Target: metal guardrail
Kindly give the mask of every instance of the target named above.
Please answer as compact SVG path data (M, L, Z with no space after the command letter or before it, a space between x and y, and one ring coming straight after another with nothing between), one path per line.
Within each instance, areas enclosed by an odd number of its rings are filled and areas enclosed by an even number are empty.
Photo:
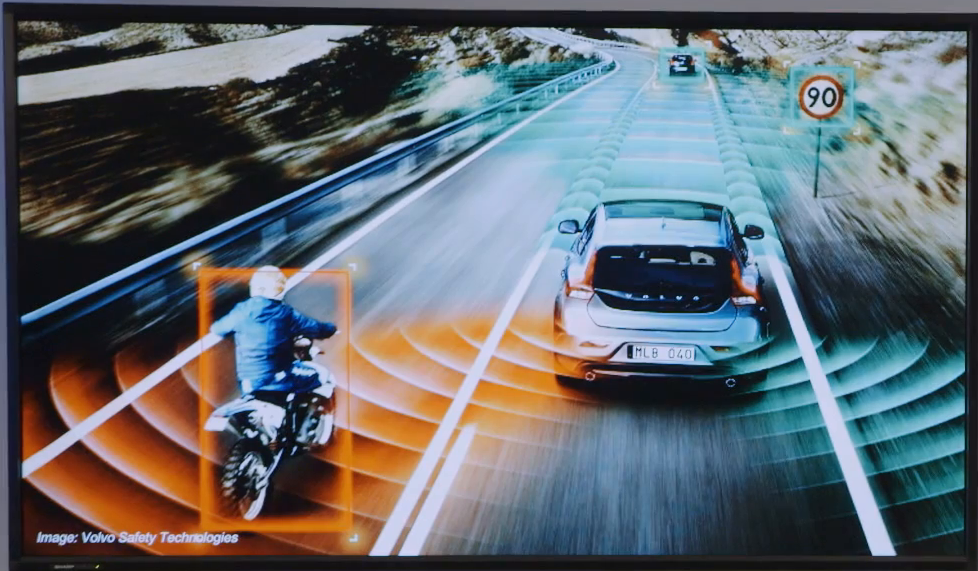
M786 70L758 70L747 67L738 69L733 66L722 66L711 63L708 67L711 73L719 75L731 75L749 77L757 77L782 81L787 81L788 74ZM572 34L562 30L550 29L552 33L559 35L570 41L581 43L586 43L605 48L620 49L649 52L654 50L650 47L640 44L636 44L606 40L601 40Z
M607 54L600 54L603 60L546 82L414 138L397 144L369 158L336 172L280 198L162 251L22 316L22 342L31 342L121 299L133 296L140 298L129 309L143 314L142 322L156 322L164 308L156 307L163 303L179 303L194 295L193 280L185 277L177 284L167 277L176 274L192 274L197 263L229 265L240 264L248 256L233 244L248 234L259 233L257 254L267 254L269 248L295 235L297 231L289 229L296 216L310 222L310 216L301 217L302 210L330 195L341 194L347 199L356 192L357 184L368 179L405 186L427 172L415 176L421 164L441 163L488 138L526 113L536 109L541 100L547 102L565 92L585 84L613 69L618 63ZM321 211L333 212L342 207L341 199L333 206L324 205ZM369 195L393 193L389 189ZM238 249L238 255L221 251ZM175 289L183 292L174 299Z
M713 74L749 78L758 78L768 80L774 80L784 82L788 80L788 74L787 70L775 70L777 71L752 69L748 67L738 68L731 66L722 66L713 64L709 66Z

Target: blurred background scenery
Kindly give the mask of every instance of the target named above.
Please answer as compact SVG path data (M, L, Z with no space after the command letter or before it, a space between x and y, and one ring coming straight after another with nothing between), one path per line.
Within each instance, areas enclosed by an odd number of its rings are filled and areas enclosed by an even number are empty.
M593 62L587 46L577 50L540 43L510 29L259 25L20 22L17 30L20 144L21 254L34 271L22 275L22 308L33 309L393 144L549 79L558 72ZM854 294L843 298L815 295L822 318L850 323L901 320L879 290L879 284L902 282L903 307L926 305L935 318L952 320L964 310L966 41L965 33L644 29L566 29L580 35L652 46L705 46L711 66L756 77L771 76L771 89L790 64L856 65L858 134L827 135L823 140L822 199L798 192L772 205L793 257L803 263L813 289L843 280ZM814 138L805 150L776 157L801 187L814 177ZM859 247L832 247L840 240ZM58 267L56 280L45 268Z
M560 216L618 192L693 192L728 199L740 223L761 211L769 238L753 244L789 270L790 285L898 553L928 555L964 552L964 503L967 36L959 32L672 29L305 26L21 21L17 28L21 312L29 312L381 152L404 147L412 151L226 240L180 251L171 265L142 273L23 326L24 454L31 456L175 359L198 339L194 264L248 267L257 265L359 267L354 282L353 366L349 431L356 437L357 545L340 536L252 537L223 553L365 553L386 520L524 270ZM552 366L553 303L564 253L554 241L493 353L465 415L480 428L428 548L433 553L862 554L868 549L795 332L788 322L783 286L765 285L774 334L753 360L764 379L735 398L671 401L650 390L602 396L558 385ZM25 480L25 538L54 521L79 528L123 529L147 513L165 530L197 525L197 369L190 358L158 386ZM842 65L855 70L854 124L822 133L787 123L790 68L799 65ZM323 264L319 257L391 201L528 117L532 119ZM656 83L657 49L687 47L706 51L705 83ZM317 506L331 503L326 454L282 489ZM520 93L527 94L416 151L406 142ZM330 307L312 287L297 287L287 301L326 320ZM140 554L142 546L78 546L88 553ZM216 314L246 294L229 288L217 294ZM124 502L104 502L103 486L117 487ZM230 342L218 346L230 364Z
M149 24L20 22L17 31L19 90L20 166L21 260L29 261L32 272L22 274L21 305L27 312L233 217L246 212L391 145L594 61L591 55L533 41L514 30L473 28Z
M672 45L705 47L712 67L747 78L752 96L729 95L728 104L739 105L739 126L746 128L745 146L793 265L803 277L799 284L823 331L843 327L853 335L894 329L939 338L962 349L965 304L967 72L967 35L963 32L703 30L604 30L598 35L608 39L625 38L652 46ZM750 140L750 115L761 116L758 106L787 105L789 96L783 82L790 65L852 66L855 70L855 130L823 133L818 199L813 196L816 138L813 132L792 133L778 142L784 149L772 152L761 139Z

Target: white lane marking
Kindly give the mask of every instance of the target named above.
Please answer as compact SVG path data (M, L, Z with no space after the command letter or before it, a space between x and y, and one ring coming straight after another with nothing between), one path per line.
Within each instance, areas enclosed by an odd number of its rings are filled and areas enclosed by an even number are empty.
M837 459L872 556L894 556L896 552L855 447L836 399L818 357L808 329L795 296L780 260L775 255L765 255L793 333L807 371Z
M402 493L369 555L391 555L409 519L446 446L499 344L506 330L551 246L554 235L552 231L545 242L531 260L505 305L454 398L450 406Z
M812 387L835 454L865 537L872 555L881 556L895 556L896 552L876 500L836 399L820 361L794 292L780 259L775 255L768 254L761 257L767 260L792 331L809 376ZM724 105L721 99L718 85L711 74L707 73L708 82L713 95L717 113L723 113Z
M461 430L432 486L430 491L403 545L398 554L402 556L415 556L420 555L435 520L442 506L462 464L475 435L475 425L468 425Z
M118 412L220 341L216 336L207 335L192 345L71 429L24 461L22 465L22 479L27 477L86 436ZM287 291L296 286L341 253L436 186L542 115L574 96L579 94L608 79L621 69L617 66L611 72L568 94L540 110L487 143L436 177L412 192L318 257L287 281Z
M708 85L713 98L717 113L722 113L722 104L718 86L713 77L712 74L707 71L704 72L706 76Z
M22 478L27 477L87 435L111 417L143 395L172 374L201 354L201 352L214 346L222 339L216 335L209 334L188 347L162 366L112 400L90 416L74 426L65 433L24 461L22 465Z

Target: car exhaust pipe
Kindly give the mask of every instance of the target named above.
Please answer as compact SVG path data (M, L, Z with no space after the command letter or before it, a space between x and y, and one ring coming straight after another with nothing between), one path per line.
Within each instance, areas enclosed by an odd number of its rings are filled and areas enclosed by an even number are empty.
M584 376L585 380L590 381L594 381L596 377L596 374L592 371L587 371Z
M737 380L734 378L727 378L725 382L726 387L730 388L734 388L737 384Z

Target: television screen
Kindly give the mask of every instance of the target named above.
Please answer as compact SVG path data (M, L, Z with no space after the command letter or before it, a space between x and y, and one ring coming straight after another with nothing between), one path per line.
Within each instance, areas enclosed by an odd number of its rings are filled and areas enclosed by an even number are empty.
M153 11L143 19L121 13L23 9L13 20L16 137L14 282L17 462L16 537L22 557L39 561L101 561L138 557L518 556L767 557L965 557L967 155L969 39L966 25L803 29L803 19L762 29L713 24L655 28L655 20L618 17L616 27L595 27L582 18L479 24L477 16L306 12L308 23L276 10L242 22L235 9Z

